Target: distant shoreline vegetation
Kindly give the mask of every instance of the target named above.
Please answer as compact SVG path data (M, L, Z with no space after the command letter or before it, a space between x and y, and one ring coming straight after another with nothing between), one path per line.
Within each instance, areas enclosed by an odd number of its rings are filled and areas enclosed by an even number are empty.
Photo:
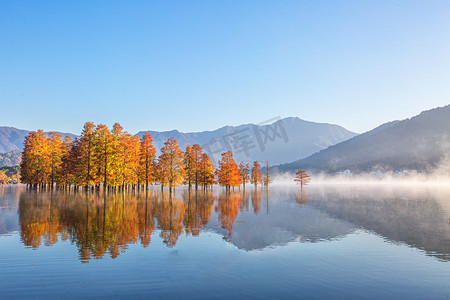
M21 152L22 151L15 150L4 153L0 153L0 166L17 166L20 164Z
M48 138L42 130L31 132L26 136L20 164L20 181L32 188L52 188L56 187L67 189L83 187L87 190L94 189L148 189L149 185L159 184L162 190L167 186L171 192L174 187L184 184L191 188L200 189L209 189L215 182L229 190L235 187L244 186L248 182L255 185L262 184L268 186L271 181L267 160L265 175L261 175L261 167L258 161L254 161L251 173L248 163L241 162L238 166L234 159L231 150L223 153L216 169L209 157L198 144L188 145L183 152L174 138L169 138L161 150L161 154L157 158L151 135L147 132L140 138L125 131L120 124L115 123L110 131L106 125L87 122L84 126L80 137L73 140L68 135L63 138L61 134L54 132L49 132Z
M19 166L1 166L0 169L0 184L14 184L18 183L19 179Z

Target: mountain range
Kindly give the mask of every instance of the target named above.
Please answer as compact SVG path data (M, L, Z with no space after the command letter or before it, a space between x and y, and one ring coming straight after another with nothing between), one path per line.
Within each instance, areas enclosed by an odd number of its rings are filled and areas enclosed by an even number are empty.
M414 117L400 121L395 121L384 124L372 130L332 146L308 157L278 166L279 171L293 171L299 169L314 171L327 171L331 173L346 170L346 169L357 172L364 172L378 170L405 170L430 171L448 162L450 151L450 105L425 111Z
M266 125L246 124L238 126L226 126L213 131L206 131L194 133L184 133L176 130L163 132L147 131L151 134L156 149L161 149L168 138L172 137L176 139L183 150L187 145L199 144L209 155L215 164L220 158L222 153L229 150L233 151L234 158L238 162L242 161L251 163L256 160L262 162L269 160L270 164L278 164L295 160L302 157L306 157L320 150L325 149L330 146L356 136L356 133L351 132L340 126L331 124L310 122L297 118L291 117L277 120ZM136 134L141 137L146 131L142 131Z
M365 133L358 135L337 125L304 121L298 118L287 118L274 120L265 124L245 124L238 126L227 126L211 131L184 133L177 130L169 131L147 131L152 135L157 154L169 137L175 138L183 150L187 144L200 144L216 165L222 152L232 150L237 162L244 161L250 163L255 160L262 162L267 160L279 170L291 172L299 169L332 173L348 170L355 172L363 172L379 170L406 170L429 171L446 164L450 167L450 105L429 110L411 118L400 121L392 121ZM30 131L7 127L0 127L0 166L18 164L25 137ZM146 131L141 131L136 134L141 137ZM74 138L74 134L62 133L62 135L69 135Z
M305 121L298 118L291 117L289 118L272 120L266 124L245 124L238 126L226 126L213 131L184 133L177 130L169 131L147 131L152 135L157 154L169 137L174 137L184 151L187 143L192 144L200 144L206 153L207 152L215 164L220 159L221 153L232 149L236 161L252 162L256 160L263 161L268 160L272 164L286 163L312 154L335 144L356 136L356 134L338 125ZM26 136L30 131L17 129L12 127L0 127L0 165L13 165L18 163L18 159L23 148L23 143ZM69 133L60 133L64 136L69 135L74 139L76 135ZM136 134L141 137L146 131L141 131Z

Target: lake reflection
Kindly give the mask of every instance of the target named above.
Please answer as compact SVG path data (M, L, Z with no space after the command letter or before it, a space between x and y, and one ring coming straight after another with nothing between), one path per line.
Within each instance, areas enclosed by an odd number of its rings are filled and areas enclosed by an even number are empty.
M445 190L440 192L430 189L363 187L340 187L322 186L301 192L296 189L275 187L269 191L262 189L239 190L229 193L220 190L212 191L189 191L181 188L172 195L158 191L120 193L50 192L29 191L19 187L13 190L2 189L2 219L0 230L5 233L19 229L23 244L34 249L68 240L78 248L80 260L86 262L92 259L100 259L106 254L114 258L125 252L130 244L140 244L144 247L151 246L153 233L158 235L167 247L175 247L181 234L197 236L203 231L211 231L222 235L224 239L240 248L248 251L285 244L292 241L317 242L339 238L358 229L369 230L393 242L401 242L425 251L429 254L443 260L450 259L450 224L449 193ZM18 226L14 224L14 208L17 204ZM13 200L18 198L18 204Z
M158 228L160 236L168 248L176 245L178 238L183 232L196 236L207 224L213 209L214 197L211 192L191 193L182 193L182 197L171 196L167 193L146 192L136 193L82 193L25 191L20 194L18 206L20 227L22 240L25 245L37 249L42 245L51 246L61 240L69 240L76 245L79 250L80 259L86 261L92 258L97 259L102 258L107 252L113 259L126 250L128 245L138 243L145 247L150 246L152 233ZM223 213L228 214L228 210Z
M178 189L172 196L156 188L147 192L105 193L31 191L19 186L0 186L0 298L95 298L99 297L148 298L263 298L336 298L407 298L445 298L450 296L450 219L450 188L370 185L352 186L312 185L302 192L296 187L273 186L268 190L251 188L226 194L219 188L207 192Z

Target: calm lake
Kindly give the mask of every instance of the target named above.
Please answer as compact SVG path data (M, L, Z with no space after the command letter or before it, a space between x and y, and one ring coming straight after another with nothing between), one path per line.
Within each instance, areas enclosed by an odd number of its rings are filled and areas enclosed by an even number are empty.
M268 299L289 298L450 299L450 188L432 186L344 185L311 185L301 193L298 187L274 186L268 190L250 188L225 194L219 187L210 192L190 192L179 187L171 197L157 187L148 192L102 193L31 191L22 186L0 186L0 298L81 298L90 297L149 298L264 298Z

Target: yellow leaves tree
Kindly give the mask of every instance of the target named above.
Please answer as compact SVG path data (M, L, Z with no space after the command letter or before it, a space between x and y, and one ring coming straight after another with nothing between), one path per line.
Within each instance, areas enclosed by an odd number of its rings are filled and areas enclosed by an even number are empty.
M161 150L161 154L158 160L159 174L158 174L160 183L168 184L170 192L172 192L173 188L182 184L185 174L183 163L183 154L179 146L177 141L173 138L169 138L165 145Z
M150 133L146 132L141 139L140 145L139 164L140 169L139 173L141 178L145 183L145 184L147 190L150 183L154 182L156 173L156 169L155 162L156 151L153 145L153 140Z
M186 148L184 154L183 162L185 170L185 183L186 185L187 183L189 191L192 187L192 185L195 180L196 170L194 153L191 146L187 143Z
M74 179L74 169L73 146L72 138L70 136L66 136L63 141L61 157L61 163L58 174L57 185L64 186L73 183Z
M127 147L126 152L126 162L125 175L126 183L133 185L139 184L140 164L140 140L138 136L133 136L127 133L126 143Z
M95 128L94 139L94 153L93 160L96 172L94 174L94 182L98 185L103 182L103 189L107 188L108 184L112 183L112 170L111 165L115 158L114 153L113 137L106 125L100 124Z
M122 126L118 123L113 124L112 137L112 150L111 155L113 159L111 163L111 184L115 187L119 186L123 189L127 188L130 185L134 186L138 183L140 150L140 141L138 137L134 136L123 130Z
M125 169L126 169L127 151L127 133L123 131L123 127L119 123L115 123L111 132L111 139L110 143L111 150L110 154L114 159L111 160L110 169L110 180L109 185L114 186L120 186L124 187L126 178Z
M42 130L37 130L39 131L29 133L25 139L24 144L24 149L22 154L21 169L21 181L35 186L42 185L48 180L51 173L51 160L49 143L47 138Z
M83 126L83 130L79 140L75 141L74 147L77 147L71 151L74 155L73 160L74 173L75 179L79 185L84 185L87 190L92 183L93 185L94 171L94 167L93 163L94 159L94 144L95 126L93 122L88 122Z
M63 155L67 152L66 146L61 139L62 135L55 132L49 132L49 136L50 159L51 163L51 187L53 188L55 181L59 180L59 176L61 172L61 168Z
M199 184L202 185L203 189L206 189L214 184L214 166L208 155L206 153L202 153L202 158L199 165Z

